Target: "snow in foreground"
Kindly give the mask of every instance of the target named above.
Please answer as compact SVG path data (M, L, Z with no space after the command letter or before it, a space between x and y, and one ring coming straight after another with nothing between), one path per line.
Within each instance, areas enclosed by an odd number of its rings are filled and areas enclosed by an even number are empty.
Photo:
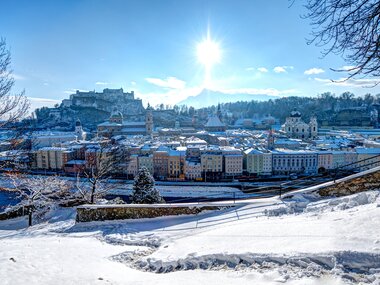
M153 219L88 223L75 224L73 211L61 210L54 212L48 222L41 223L28 229L18 229L25 223L22 218L0 223L0 284L230 284L380 284L380 191L370 191L346 197L321 200L316 197L304 194L282 201L277 198L256 200L236 208L193 216L166 217Z

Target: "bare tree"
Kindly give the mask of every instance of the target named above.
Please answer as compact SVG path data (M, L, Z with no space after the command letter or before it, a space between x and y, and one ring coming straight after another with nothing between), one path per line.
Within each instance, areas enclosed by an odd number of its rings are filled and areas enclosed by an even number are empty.
M13 123L25 116L29 108L29 102L25 95L24 91L18 94L12 94L11 91L15 83L14 77L10 68L11 60L11 56L10 52L7 48L6 44L5 39L1 38L0 41L0 127L5 125L9 123Z
M12 182L13 187L9 188L10 191L17 193L19 199L21 199L21 204L27 211L29 219L28 225L31 226L32 224L33 213L37 213L40 218L50 209L64 200L71 196L70 185L64 180L56 176L45 177L39 176L32 176L30 177L22 175L18 173L9 173L8 175Z
M84 179L77 175L76 189L80 197L84 202L92 204L95 203L96 199L103 197L109 191L114 188L114 184L111 183L110 180L114 174L119 173L125 166L129 158L129 154L119 146L116 146L104 144L100 144L100 145L87 151L87 163L86 168L84 171Z
M311 19L311 24L313 28L312 37L308 42L309 44L314 43L318 46L322 46L326 47L323 53L324 56L331 53L342 55L350 65L343 69L332 69L336 71L346 71L350 73L347 79L355 77L360 75L365 76L369 75L376 76L380 76L380 41L379 37L380 27L380 1L370 0L307 0L305 5L309 12L304 17Z

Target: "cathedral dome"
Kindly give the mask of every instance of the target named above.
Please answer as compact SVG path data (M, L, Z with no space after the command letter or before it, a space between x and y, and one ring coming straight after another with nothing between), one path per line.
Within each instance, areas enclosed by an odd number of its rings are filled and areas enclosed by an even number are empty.
M112 112L111 114L111 118L118 119L122 119L123 117L122 113L115 108Z
M295 109L291 112L290 116L293 117L301 117L301 113Z

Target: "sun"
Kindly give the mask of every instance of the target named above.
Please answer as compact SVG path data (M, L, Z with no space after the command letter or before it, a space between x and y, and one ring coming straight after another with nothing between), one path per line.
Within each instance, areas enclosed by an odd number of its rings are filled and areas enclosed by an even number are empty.
M211 39L210 33L208 29L207 38L197 44L197 50L196 48L198 62L204 66L204 88L211 88L212 86L211 74L212 68L215 64L220 63L222 55L222 52L219 43Z
M221 59L221 51L218 43L214 41L213 41L208 37L207 39L197 44L197 55L198 61L202 64L207 68L211 68L214 64L219 63Z

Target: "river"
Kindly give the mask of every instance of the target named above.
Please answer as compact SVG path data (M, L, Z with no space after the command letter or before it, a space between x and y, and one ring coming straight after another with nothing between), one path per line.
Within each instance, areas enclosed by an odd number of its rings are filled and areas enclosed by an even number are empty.
M19 199L17 199L17 195L14 193L7 191L1 191L0 189L0 213L5 210L6 207L10 205L15 205L18 203Z

